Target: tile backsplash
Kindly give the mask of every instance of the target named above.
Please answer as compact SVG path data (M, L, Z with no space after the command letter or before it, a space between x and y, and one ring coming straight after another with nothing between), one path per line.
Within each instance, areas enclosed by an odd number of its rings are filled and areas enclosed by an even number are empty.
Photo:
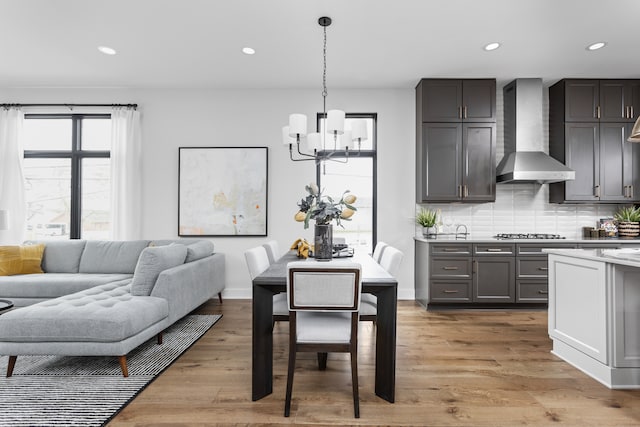
M440 210L443 224L447 230L454 231L453 225L464 224L475 239L491 237L498 233L542 233L559 234L569 239L581 237L583 227L595 227L600 218L611 217L620 205L610 204L553 204L548 202L548 184L497 184L496 189L496 199L495 203L475 204L435 203L418 205L427 208ZM422 233L417 228L416 233Z

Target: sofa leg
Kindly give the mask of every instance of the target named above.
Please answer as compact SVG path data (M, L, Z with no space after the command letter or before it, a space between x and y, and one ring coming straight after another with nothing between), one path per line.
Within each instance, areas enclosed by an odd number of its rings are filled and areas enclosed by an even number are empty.
M159 334L158 332L157 339L157 344L159 345L163 344L163 335L161 331Z
M219 301L221 304L223 303L222 296L221 292L218 293Z
M119 363L122 371L123 377L128 377L128 371L127 364L126 355L121 355L123 356L118 356Z
M9 356L8 364L7 369L6 378L11 377L14 369L17 358L17 356Z

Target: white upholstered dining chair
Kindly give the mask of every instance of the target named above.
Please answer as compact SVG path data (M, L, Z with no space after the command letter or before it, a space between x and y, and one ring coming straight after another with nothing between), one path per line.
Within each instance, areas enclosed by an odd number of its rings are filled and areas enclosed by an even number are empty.
M276 240L272 240L262 245L265 249L266 249L270 264L272 264L278 260L281 256L278 243Z
M270 265L268 253L264 246L258 246L245 251L245 258L249 271L252 280L267 269ZM289 315L285 293L280 293L273 296L273 321L287 321Z
M352 386L355 418L359 418L359 407L357 353L358 314L361 292L361 267L359 263L333 262L322 263L303 261L298 261L287 264L287 287L290 331L289 336L289 357L284 416L288 417L290 413L292 392L297 352L314 352L318 353L339 352L349 352L351 360Z
M385 245L382 251L379 263L391 276L396 277L404 255L401 251L389 245L385 244ZM377 317L377 298L375 295L363 292L362 297L360 313L360 319L364 321L371 321L375 322ZM376 245L377 250L378 245Z

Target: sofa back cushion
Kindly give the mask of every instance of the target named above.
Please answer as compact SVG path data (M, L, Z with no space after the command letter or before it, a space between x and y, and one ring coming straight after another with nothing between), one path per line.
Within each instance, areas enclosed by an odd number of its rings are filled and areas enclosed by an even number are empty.
M45 244L44 252L42 262L42 268L45 273L79 273L80 260L86 243L86 240L54 240L40 242Z
M187 254L186 258L185 263L187 263L198 260L204 258L213 254L214 250L214 244L207 240L203 240L187 245Z
M187 255L187 250L186 246L179 244L172 244L167 246L148 247L142 251L137 263L131 285L131 294L135 296L149 296L157 279L161 272L167 269L183 264Z
M79 270L80 273L126 273L133 274L141 252L148 246L149 241L145 240L119 241L94 241L88 240L86 244L80 261Z

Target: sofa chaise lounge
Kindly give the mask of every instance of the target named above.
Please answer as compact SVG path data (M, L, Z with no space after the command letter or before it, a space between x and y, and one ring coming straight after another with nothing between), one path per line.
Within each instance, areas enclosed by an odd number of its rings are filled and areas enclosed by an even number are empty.
M160 344L163 330L217 294L221 301L221 293L225 286L225 271L224 254L214 253L210 240L184 240L173 241L59 241L45 242L42 263L44 273L7 276L0 276L0 297L12 300L17 308L0 316L0 354L10 356L6 374L11 377L18 355L118 356L123 376L128 376L126 354L156 335Z

